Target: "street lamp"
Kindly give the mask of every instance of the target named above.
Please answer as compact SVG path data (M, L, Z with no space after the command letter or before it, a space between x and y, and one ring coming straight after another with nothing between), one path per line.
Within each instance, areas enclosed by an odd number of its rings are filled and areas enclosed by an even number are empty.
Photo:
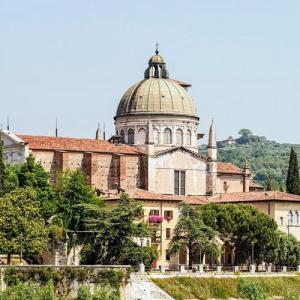
M254 241L251 242L252 249L251 262L252 266L254 262Z
M75 265L75 246L76 234L74 231L72 235L73 243L73 265Z
M144 237L142 236L140 237L141 251L142 255L141 256L141 264L143 264L143 247Z
M200 257L199 260L199 264L202 264L202 251L200 243L199 245L199 253Z

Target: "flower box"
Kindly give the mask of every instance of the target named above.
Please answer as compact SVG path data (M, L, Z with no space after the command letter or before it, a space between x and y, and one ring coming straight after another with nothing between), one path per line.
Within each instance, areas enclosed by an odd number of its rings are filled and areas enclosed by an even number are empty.
M163 221L163 217L158 215L152 215L150 216L149 217L149 223L161 223Z

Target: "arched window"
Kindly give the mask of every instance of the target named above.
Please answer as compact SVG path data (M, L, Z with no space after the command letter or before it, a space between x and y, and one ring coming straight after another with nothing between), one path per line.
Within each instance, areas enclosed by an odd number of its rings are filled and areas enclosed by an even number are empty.
M164 144L172 144L172 131L168 128L167 127L164 131Z
M145 144L146 138L146 130L144 128L140 128L138 132L137 140L137 144Z
M191 144L191 131L188 129L186 133L186 143L189 147Z
M299 217L299 213L297 210L295 213L294 219L294 223L298 225L299 225L299 220L300 222Z
M125 143L125 135L124 130L121 130L120 133L121 139L121 143Z
M129 129L128 132L128 144L134 144L134 130L133 129Z
M293 214L291 210L288 215L288 225L292 225L293 223Z
M176 132L176 144L182 145L183 143L183 133L181 129L177 129Z
M161 143L160 142L160 134L158 130L156 129L154 129L153 132L154 143L157 144Z

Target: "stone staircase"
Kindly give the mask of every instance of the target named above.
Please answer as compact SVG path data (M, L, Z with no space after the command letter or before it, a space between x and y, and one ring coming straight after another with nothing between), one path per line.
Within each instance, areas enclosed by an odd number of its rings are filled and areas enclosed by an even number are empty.
M122 297L125 300L174 300L174 299L156 285L144 275L135 274L131 274L131 275Z

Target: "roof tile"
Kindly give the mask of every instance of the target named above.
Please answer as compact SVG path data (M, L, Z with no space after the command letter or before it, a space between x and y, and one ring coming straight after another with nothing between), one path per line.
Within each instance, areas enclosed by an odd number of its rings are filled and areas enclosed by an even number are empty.
M105 140L99 140L78 138L60 137L43 136L23 135L16 135L21 139L28 144L30 150L55 150L62 151L95 152L102 153L125 154L142 154L143 152L131 146L122 144L116 145L109 142Z

